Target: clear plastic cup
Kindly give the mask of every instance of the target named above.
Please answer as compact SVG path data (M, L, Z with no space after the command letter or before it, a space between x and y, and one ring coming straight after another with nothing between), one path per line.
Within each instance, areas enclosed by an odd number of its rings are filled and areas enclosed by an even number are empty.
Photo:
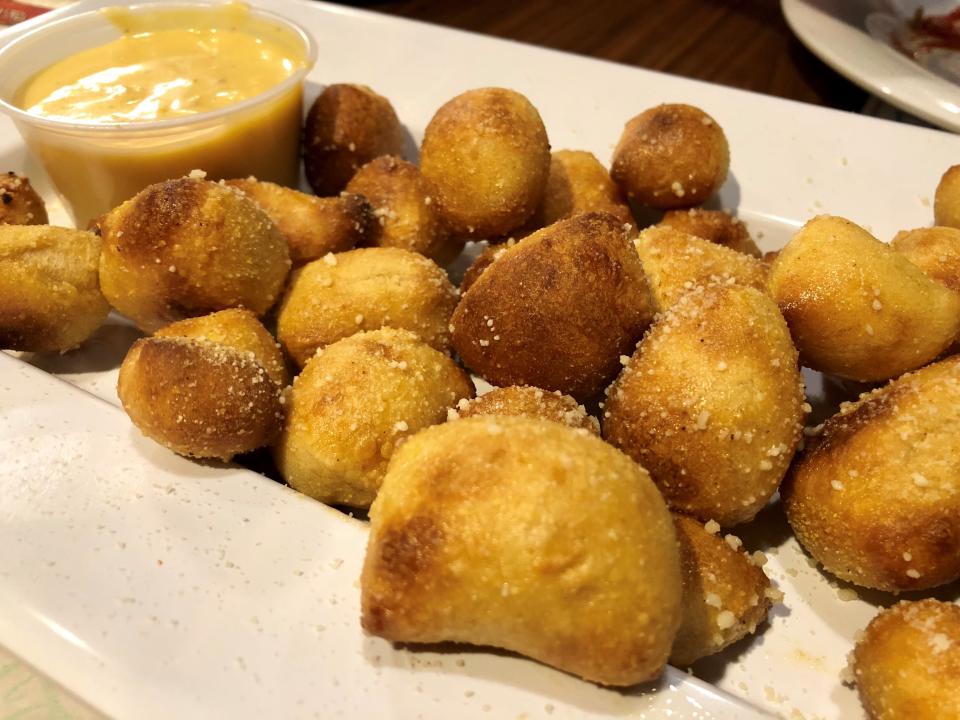
M186 2L145 4L122 8L124 13L153 15L167 28L227 22L231 28L285 43L303 57L303 66L275 87L244 101L212 111L176 119L133 123L84 124L33 115L14 105L17 92L35 74L63 58L121 37L121 30L100 10L75 15L45 24L0 48L0 110L11 116L27 147L40 161L80 228L152 183L202 170L212 179L251 176L295 187L299 178L299 144L301 128L304 78L316 59L316 45L309 33L292 21L263 10L230 3Z

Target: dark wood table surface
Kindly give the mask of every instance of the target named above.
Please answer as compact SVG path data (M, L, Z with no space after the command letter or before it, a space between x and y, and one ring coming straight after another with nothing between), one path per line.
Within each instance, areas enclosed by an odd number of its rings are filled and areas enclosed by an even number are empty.
M846 110L860 111L868 95L823 64L792 35L775 0L369 0L350 4L376 11L613 61Z

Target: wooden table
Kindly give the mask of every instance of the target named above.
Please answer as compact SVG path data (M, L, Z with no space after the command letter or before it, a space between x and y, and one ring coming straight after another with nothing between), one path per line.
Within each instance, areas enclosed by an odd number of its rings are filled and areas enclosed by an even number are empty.
M858 112L866 102L867 94L822 64L792 35L775 0L489 0L388 0L351 3L371 10L657 70L783 97Z

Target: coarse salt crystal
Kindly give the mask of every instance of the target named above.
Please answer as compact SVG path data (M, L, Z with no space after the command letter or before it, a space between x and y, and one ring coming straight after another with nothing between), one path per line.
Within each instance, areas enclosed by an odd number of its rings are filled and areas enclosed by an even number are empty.
M736 623L736 617L730 610L725 610L718 613L716 621L717 625L721 630L733 627Z

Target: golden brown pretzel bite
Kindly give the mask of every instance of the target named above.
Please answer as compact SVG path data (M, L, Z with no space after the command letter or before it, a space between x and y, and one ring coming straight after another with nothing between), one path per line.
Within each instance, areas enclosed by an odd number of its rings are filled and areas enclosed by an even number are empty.
M474 417L426 429L407 441L396 453L371 512L371 528L361 583L362 624L366 632L399 642L456 641L507 648L601 684L630 685L656 677L664 666L680 618L680 576L677 545L671 520L660 496L641 467L585 430L575 430L557 423L524 417Z

